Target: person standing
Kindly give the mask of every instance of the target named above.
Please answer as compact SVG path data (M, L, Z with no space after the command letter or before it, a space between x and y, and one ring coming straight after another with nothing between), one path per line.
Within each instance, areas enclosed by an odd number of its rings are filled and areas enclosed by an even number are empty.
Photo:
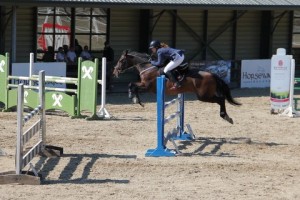
M54 59L54 50L53 46L48 46L47 50L44 55L42 59L44 62L52 62L56 61Z
M106 83L106 89L110 89L111 87L111 80L113 69L114 55L114 51L112 47L111 47L109 42L107 41L106 40L104 44L103 57L105 57L107 62L106 64L107 64L106 68L107 66Z
M82 46L80 45L77 39L75 39L75 52L77 57L80 57L80 55L83 50Z

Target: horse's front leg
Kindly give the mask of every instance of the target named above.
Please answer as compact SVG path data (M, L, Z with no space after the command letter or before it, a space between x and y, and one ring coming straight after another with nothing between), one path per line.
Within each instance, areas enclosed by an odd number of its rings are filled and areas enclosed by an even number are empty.
M135 95L136 91L135 93L136 87L137 86L133 83L129 83L128 88L128 98L131 99L135 96L132 95Z
M145 84L142 82L138 82L136 83L130 83L129 85L128 94L129 98L133 100L134 103L138 103L142 106L144 106L141 101L140 98L139 93L139 89L146 89L146 91L149 86L149 84Z

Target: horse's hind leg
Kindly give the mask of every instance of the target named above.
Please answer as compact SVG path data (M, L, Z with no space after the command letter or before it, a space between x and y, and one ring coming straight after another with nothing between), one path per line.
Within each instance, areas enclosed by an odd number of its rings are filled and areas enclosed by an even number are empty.
M233 122L232 118L229 117L226 111L225 102L225 98L223 97L218 97L214 95L213 97L200 96L198 93L197 96L200 101L214 103L218 103L220 106L220 117L221 117L230 123L233 124Z
M216 97L216 101L220 106L220 117L221 117L230 123L233 124L233 122L232 118L229 117L226 111L225 100L225 98L223 97Z

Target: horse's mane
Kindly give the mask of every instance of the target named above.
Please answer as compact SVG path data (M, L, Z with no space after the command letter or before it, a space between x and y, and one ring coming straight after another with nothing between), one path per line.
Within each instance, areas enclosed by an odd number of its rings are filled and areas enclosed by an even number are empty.
M132 56L141 58L145 60L149 60L150 57L151 56L145 53L142 53L134 51L130 51L128 54Z

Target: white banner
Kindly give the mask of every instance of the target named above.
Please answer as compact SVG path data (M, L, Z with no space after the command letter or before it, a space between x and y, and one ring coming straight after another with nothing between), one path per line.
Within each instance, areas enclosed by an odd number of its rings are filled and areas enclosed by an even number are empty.
M271 98L271 108L274 109L284 109L288 107L289 106L290 84L291 64L292 56L290 55L286 55L285 53L285 49L278 49L277 51L277 55L273 55L272 57L271 68L271 86L270 90Z
M38 62L33 64L32 76L33 75L38 75L39 71L44 70L45 70L45 75L48 76L53 76L66 77L66 63L64 62ZM15 76L24 76L28 77L29 75L29 63L12 63L12 75ZM49 82L45 84L48 87L65 88L66 86L65 84ZM22 82L26 85L29 85L29 81L21 80L23 81L17 80L12 80L12 84L18 84ZM38 83L34 83L35 86Z
M270 59L267 59L263 60L242 60L241 73L241 88L263 88L270 87L270 81L271 75L270 71L271 67L271 61Z

